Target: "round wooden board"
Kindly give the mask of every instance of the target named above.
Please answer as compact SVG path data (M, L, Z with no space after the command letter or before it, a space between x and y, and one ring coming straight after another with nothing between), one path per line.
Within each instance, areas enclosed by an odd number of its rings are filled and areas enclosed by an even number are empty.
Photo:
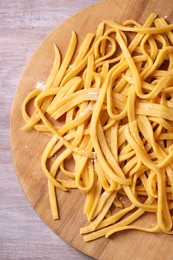
M22 76L14 99L11 115L11 145L14 162L21 185L26 195L32 206L44 222L59 236L71 245L88 255L98 259L163 259L171 259L173 254L172 237L164 234L152 234L136 231L126 231L113 235L110 239L102 238L88 243L84 242L83 238L79 233L80 227L84 226L88 224L83 214L84 197L78 191L74 190L67 192L58 191L58 198L60 213L60 220L54 222L51 215L47 187L47 181L41 169L40 157L48 140L48 138L32 130L26 132L19 130L24 124L21 114L21 109L23 101L27 94L36 86L37 82L45 82L53 63L54 55L53 42L58 45L63 57L68 45L71 35L72 29L77 33L79 45L84 38L87 32L95 32L97 26L103 19L112 19L121 23L128 19L135 19L143 23L150 14L154 12L161 16L165 17L169 22L173 22L172 12L173 8L173 0L154 0L107 0L94 5L81 11L70 18L54 30L42 43L33 55Z

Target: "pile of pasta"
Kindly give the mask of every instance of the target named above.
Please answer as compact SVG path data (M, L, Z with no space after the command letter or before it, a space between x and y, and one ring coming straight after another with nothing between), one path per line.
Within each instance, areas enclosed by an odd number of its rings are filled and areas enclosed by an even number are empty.
M173 234L173 32L173 24L168 24L164 18L158 18L156 14L151 14L143 25L133 20L127 20L121 25L111 20L105 20L99 24L95 33L88 33L79 47L77 43L77 35L73 32L65 55L62 61L58 47L54 45L55 57L51 72L42 89L36 88L28 95L23 103L22 114L26 123L22 130L34 129L48 136L49 140L41 157L41 164L48 181L48 189L53 219L59 219L57 189L64 191L75 188L79 190L81 196L85 196L84 213L89 222L88 226L81 227L80 233L84 235L84 241L90 241L103 236L107 237L116 232L129 229L139 230L149 232L161 232ZM28 111L28 103L33 99L34 112L30 115ZM139 221L144 214L148 217L147 224ZM154 216L149 224L150 215Z

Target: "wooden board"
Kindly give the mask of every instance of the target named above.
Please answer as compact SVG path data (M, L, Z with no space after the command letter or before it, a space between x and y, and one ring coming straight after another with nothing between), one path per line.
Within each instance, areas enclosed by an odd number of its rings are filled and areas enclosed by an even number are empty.
M151 12L155 12L164 17L170 22L173 22L172 9L173 11L173 0L152 0L106 0L83 10L66 21L54 30L43 42L33 55L22 76L14 99L11 115L11 145L14 162L21 185L28 199L33 207L44 222L59 236L77 249L97 259L163 259L170 259L173 254L172 237L164 234L152 234L136 231L126 231L113 235L110 239L103 238L87 243L85 243L82 237L79 233L80 227L87 225L87 222L83 214L83 204L84 198L78 191L74 190L67 193L58 191L58 197L61 221L52 221L47 189L47 181L41 170L40 158L48 139L33 130L26 132L19 130L24 124L21 114L21 107L24 99L29 92L36 87L37 82L45 82L51 68L54 56L53 43L55 42L59 47L63 55L65 52L73 30L78 34L79 40L79 44L85 36L87 32L94 32L99 22L105 19L113 19L119 22L122 22L127 19L133 19L144 22Z

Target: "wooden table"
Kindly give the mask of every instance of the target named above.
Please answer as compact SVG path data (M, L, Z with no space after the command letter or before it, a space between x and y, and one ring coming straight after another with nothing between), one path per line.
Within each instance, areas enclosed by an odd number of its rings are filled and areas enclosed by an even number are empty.
M98 2L98 0L90 0L86 1L82 0L66 0L62 1L58 0L31 0L15 0L17 1L8 0L6 1L0 1L0 83L0 160L0 254L0 259L85 259L91 259L67 244L54 234L40 219L30 205L22 190L13 165L10 147L10 112L13 98L21 74L26 64L34 51L47 34L49 34L57 25L76 12L94 3Z

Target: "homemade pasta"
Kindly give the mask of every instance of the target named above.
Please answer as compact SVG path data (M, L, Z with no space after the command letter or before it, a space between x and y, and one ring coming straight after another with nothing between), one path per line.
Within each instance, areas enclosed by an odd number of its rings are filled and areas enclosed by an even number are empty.
M73 32L66 54L62 62L58 47L54 45L55 57L53 66L46 83L40 88L36 88L28 95L23 103L22 114L26 123L22 130L34 129L50 138L41 157L41 164L48 181L48 189L53 219L59 219L56 188L66 191L73 188L79 190L85 197L84 213L90 225L81 228L80 232L84 237L84 241L90 241L103 236L107 237L116 232L129 229L151 232L161 232L173 234L173 32L173 24L168 24L164 18L158 18L156 14L151 14L143 25L133 20L127 20L121 25L113 21L105 20L99 24L96 33L88 33L80 46L77 46L77 35ZM31 116L28 112L28 103L33 100L34 111ZM143 218L147 215L147 223Z

